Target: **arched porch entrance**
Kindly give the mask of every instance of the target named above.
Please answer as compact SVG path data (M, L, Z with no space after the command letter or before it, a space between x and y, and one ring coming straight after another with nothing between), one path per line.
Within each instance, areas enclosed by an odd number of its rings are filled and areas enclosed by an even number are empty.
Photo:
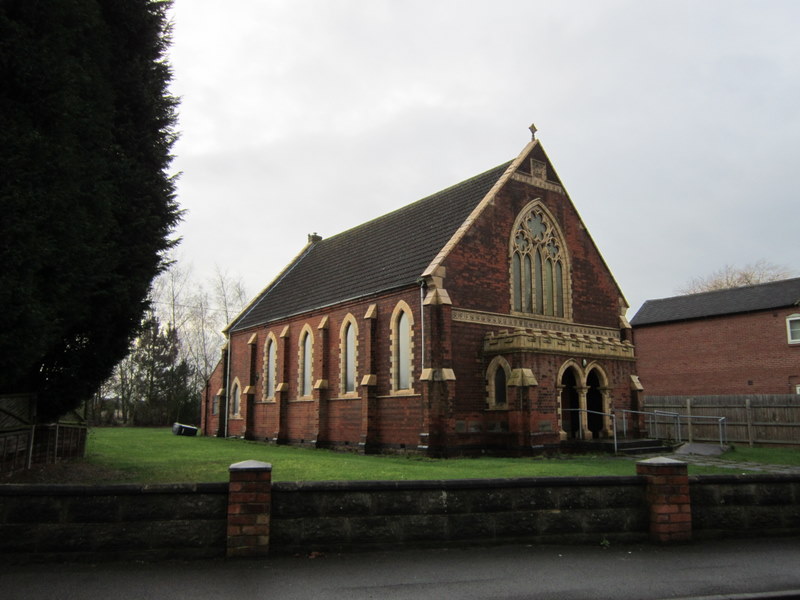
M597 439L601 437L604 429L604 422L606 417L602 414L597 414L605 412L603 393L601 389L601 381L597 371L593 369L589 374L587 378L587 426L592 435L592 439Z
M580 439L581 418L580 410L580 398L578 384L578 375L573 367L568 367L563 373L560 382L561 429L566 435L566 439Z

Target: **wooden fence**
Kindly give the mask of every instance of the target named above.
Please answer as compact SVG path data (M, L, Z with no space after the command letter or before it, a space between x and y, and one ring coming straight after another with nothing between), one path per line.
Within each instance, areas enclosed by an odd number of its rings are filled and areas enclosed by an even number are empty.
M727 443L746 443L751 446L758 445L789 445L800 446L800 395L719 395L715 396L647 396L645 400L646 412L678 413L679 419L665 415L658 416L652 424L648 433L653 436L684 441L719 441L719 417L725 417L724 428Z

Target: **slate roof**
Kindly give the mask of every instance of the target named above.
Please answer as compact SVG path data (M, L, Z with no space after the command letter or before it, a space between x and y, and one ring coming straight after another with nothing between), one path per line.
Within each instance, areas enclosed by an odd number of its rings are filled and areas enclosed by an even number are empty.
M472 178L356 227L312 244L271 283L228 328L231 332L349 300L414 284L431 262L510 165L510 161Z
M646 301L630 322L634 327L638 326L758 311L789 307L800 304L800 278L784 280L756 285Z

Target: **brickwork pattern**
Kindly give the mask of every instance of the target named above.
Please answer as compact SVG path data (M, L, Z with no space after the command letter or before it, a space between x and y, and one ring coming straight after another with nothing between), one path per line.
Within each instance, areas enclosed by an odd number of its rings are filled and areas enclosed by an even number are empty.
M229 496L227 512L227 557L248 557L265 556L269 553L271 502L271 464L251 460L231 465L230 470Z
M667 458L654 458L637 462L637 474L645 477L647 482L646 497L650 512L650 534L653 541L664 543L690 541L692 536L692 517L687 464L682 462Z
M720 395L743 394L789 394L795 392L794 386L800 384L800 345L787 343L786 317L797 312L797 307L753 313L636 327L634 331L640 379L647 395Z

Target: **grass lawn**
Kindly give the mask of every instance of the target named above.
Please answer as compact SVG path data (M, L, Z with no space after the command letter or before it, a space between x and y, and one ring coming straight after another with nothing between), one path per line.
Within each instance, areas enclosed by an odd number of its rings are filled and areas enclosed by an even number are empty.
M88 479L92 482L200 482L227 481L229 465L244 460L253 459L271 463L273 467L273 479L277 481L320 480L392 480L498 478L555 476L635 475L635 460L607 455L570 456L561 458L486 458L432 459L416 456L397 456L387 455L367 456L322 450L270 445L246 440L174 436L168 428L95 428L90 430L86 459L82 461L87 469L76 468L71 481L78 482ZM731 472L727 470L690 465L689 474ZM733 460L742 460L738 449ZM79 474L86 469L85 476Z
M726 453L721 457L724 459L737 462L753 462L778 465L800 466L800 448L784 447L775 447L753 448L746 446L734 446L736 447Z
M556 458L488 458L431 459L419 456L387 455L362 456L355 454L266 444L235 439L174 436L169 428L92 428L89 433L86 458L39 467L4 477L0 482L66 483L163 483L227 481L229 465L252 458L273 464L273 479L277 481L459 479L569 476L635 475L635 458L606 455L567 455ZM749 462L789 465L800 465L800 449L737 447L721 457L738 464ZM689 464L689 474L732 473L731 469Z

